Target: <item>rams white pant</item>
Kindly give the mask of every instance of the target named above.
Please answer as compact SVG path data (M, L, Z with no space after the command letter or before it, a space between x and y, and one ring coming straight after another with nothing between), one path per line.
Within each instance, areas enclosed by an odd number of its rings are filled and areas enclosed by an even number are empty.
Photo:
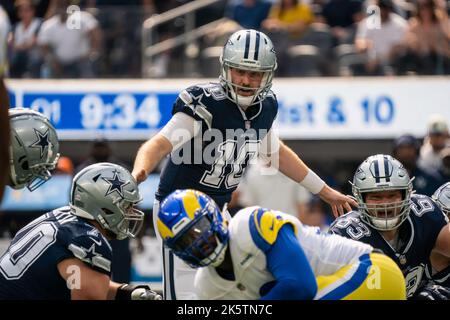
M198 298L194 291L194 280L197 269L192 268L177 257L167 248L162 245L163 267L163 295L166 300L197 300ZM157 214L159 211L159 201L155 199L153 207L153 222L157 238L162 244L162 240L156 228Z

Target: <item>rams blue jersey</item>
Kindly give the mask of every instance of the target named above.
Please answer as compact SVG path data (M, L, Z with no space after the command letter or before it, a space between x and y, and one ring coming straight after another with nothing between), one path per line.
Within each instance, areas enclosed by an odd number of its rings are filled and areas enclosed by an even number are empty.
M36 219L20 230L13 239L8 249L0 258L0 299L70 299L70 292L69 287L61 276L57 268L58 263L69 258L78 258L96 271L110 275L112 252L110 245L97 229L83 219L71 214L69 207L63 207L48 213ZM71 270L67 270L70 275Z
M230 200L232 193L236 188L250 159L256 155L261 141L270 129L277 114L278 106L276 98L271 91L260 104L248 107L245 113L237 104L228 99L221 85L216 83L194 86L182 91L173 106L172 114L179 112L185 113L201 123L202 132L200 138L196 137L172 153L161 174L160 184L156 196L157 200L161 200L176 189L185 189L192 188L204 192L213 198L220 207Z
M408 217L399 228L399 243L398 248L394 248L381 236L380 232L370 226L361 220L359 212L353 211L336 219L330 227L329 232L367 243L382 251L396 262L402 271L405 277L407 289L407 296L411 297L424 277L425 269L429 261L431 252L434 247L438 234L447 223L447 218L428 196L421 195L413 195L411 198L411 211Z

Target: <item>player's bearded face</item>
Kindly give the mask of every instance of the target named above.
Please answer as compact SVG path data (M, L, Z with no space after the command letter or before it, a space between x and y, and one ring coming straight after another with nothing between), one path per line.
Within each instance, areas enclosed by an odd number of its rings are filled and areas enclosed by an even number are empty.
M255 95L260 86L265 73L264 72L260 72L238 69L234 68L230 68L231 80L232 83L237 86L235 90L237 90L237 94L243 96L250 96Z
M399 190L389 190L391 191L372 192L368 193L365 198L365 202L367 206L367 210L372 217L383 218L393 218L399 215L402 209L402 205L401 205L403 198L402 192Z
M213 253L215 249L218 245L217 240L214 234L211 230L211 226L209 221L206 216L202 218L194 225L176 242L175 246L175 250L189 252L192 262L199 262L205 259Z

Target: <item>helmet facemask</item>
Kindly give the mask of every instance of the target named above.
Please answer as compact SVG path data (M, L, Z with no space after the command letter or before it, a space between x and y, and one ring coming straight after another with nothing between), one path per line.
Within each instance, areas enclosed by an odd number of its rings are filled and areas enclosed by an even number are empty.
M136 203L126 202L128 201L123 201L123 204L121 205L123 213L124 213L123 218L114 228L117 235L117 239L120 240L130 237L135 238L139 233L143 225L144 217L144 213L141 211L135 208Z
M143 225L144 219L144 213L140 210L136 209L135 207L141 200L133 202L123 199L116 198L113 202L113 205L108 208L104 207L98 207L97 210L100 214L95 215L95 220L97 220L103 228L112 232L117 240L122 240L130 237L135 238L139 233ZM116 219L118 215L120 218Z
M222 63L222 74L220 78L222 85L225 89L228 99L243 107L248 107L248 106L257 104L263 101L266 97L271 88L274 71L263 71L259 70L245 69L241 67L233 67L225 63ZM232 82L231 69L234 68L242 70L259 72L263 72L264 74L261 80L259 87L253 88L248 87L239 85ZM243 96L238 94L238 89L250 90L254 91L254 94L249 96Z
M10 150L10 182L12 188L16 189L20 189L26 186L29 191L32 192L41 186L51 178L51 173L50 171L56 168L60 155L59 153L54 154L54 149L58 150L59 146L54 146L50 141L46 151L47 156L45 162L41 161L30 165L32 156L29 153L29 151L18 134L14 129L13 134L14 138L12 143L16 146L11 145Z
M353 182L351 182L353 194L358 203L359 210L362 220L375 229L382 231L387 231L397 229L406 219L410 211L411 201L411 196L413 192L412 180L403 165L397 160L389 155L378 154L369 157L359 166L353 177ZM367 204L367 195L370 193L389 192L387 191L397 191L401 192L401 200L391 195L382 196L381 200L387 198L388 203ZM376 197L373 202L380 202Z
M194 268L209 266L217 267L223 262L228 244L228 233L222 222L215 219L215 215L208 212L209 208L204 208L200 214L188 225L184 227L182 231L172 239L166 241L168 246L172 251L189 265Z
M366 198L368 192L366 192L357 197L358 201L358 208L364 221L374 228L381 231L387 231L397 229L406 219L410 211L411 200L410 198L411 192L407 192L406 190L402 190L402 200L388 203L367 204ZM362 198L362 202L358 200Z

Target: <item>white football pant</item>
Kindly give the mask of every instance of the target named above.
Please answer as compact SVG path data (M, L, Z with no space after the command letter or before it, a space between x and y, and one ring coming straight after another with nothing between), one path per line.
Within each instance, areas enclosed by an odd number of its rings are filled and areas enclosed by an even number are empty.
M179 258L174 255L171 250L162 245L163 277L163 294L165 300L197 300L198 298L194 291L194 281L196 269L190 267ZM159 201L155 199L153 207L153 222L156 236L162 243L162 240L157 229L157 218L159 210Z

